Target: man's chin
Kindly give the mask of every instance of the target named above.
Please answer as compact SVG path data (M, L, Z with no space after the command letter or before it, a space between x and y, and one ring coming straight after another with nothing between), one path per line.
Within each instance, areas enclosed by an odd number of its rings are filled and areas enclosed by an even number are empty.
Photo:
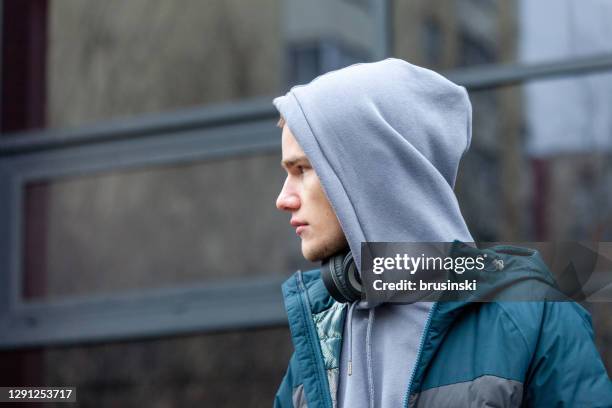
M305 259L311 262L318 262L323 260L324 258L320 255L316 253L312 253L308 251L302 250L302 254Z
M302 246L302 254L305 259L311 262L319 262L326 259L324 248L319 248L307 245L306 246L303 241Z

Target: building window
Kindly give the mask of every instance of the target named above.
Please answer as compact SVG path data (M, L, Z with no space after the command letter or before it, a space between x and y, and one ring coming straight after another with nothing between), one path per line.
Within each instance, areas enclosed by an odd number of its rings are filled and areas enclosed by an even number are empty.
M317 76L326 72L344 67L355 63L369 61L371 56L367 52L353 48L341 45L336 42L322 40L317 42L291 45L288 52L288 83L290 86L309 82Z
M467 66L489 64L496 62L497 58L496 51L483 39L476 38L474 35L466 31L462 31L459 36L460 51L459 54L459 66Z
M422 26L422 45L425 61L428 66L437 66L441 63L442 43L442 31L439 23L437 19L430 17L425 20Z

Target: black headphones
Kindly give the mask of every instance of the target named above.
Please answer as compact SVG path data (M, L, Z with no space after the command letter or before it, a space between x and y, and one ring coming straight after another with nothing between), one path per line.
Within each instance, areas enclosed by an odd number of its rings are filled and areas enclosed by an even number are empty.
M335 300L342 303L353 302L361 299L362 295L362 283L351 252L349 251L334 255L322 262L321 276L326 289Z

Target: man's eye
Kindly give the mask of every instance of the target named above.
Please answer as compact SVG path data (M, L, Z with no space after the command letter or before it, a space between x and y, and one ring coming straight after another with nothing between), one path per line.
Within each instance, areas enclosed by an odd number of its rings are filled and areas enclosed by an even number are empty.
M298 172L298 173L302 174L304 171L304 167L300 165L299 164L296 168Z

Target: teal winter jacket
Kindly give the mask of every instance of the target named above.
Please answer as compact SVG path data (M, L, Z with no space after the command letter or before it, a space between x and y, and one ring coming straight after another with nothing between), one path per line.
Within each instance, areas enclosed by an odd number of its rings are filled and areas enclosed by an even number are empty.
M590 313L574 302L532 301L511 302L501 301L484 303L439 301L432 308L422 337L415 367L405 393L403 407L612 407L612 384L595 345ZM307 272L297 272L283 284L283 293L294 349L288 369L275 398L274 407L298 407L321 408L334 406L331 392L337 388L343 329L347 306L334 301L326 291L318 269ZM544 273L546 268L537 251L516 247L499 246L492 249L505 262L507 276Z

